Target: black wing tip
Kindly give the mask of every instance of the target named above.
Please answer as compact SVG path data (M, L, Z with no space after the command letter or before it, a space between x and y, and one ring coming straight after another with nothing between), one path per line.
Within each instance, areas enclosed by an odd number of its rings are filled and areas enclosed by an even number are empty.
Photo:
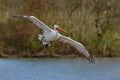
M12 15L12 17L19 18L29 17L26 15Z
M88 60L90 64L95 64L96 62L96 60L94 56L91 56L86 59Z

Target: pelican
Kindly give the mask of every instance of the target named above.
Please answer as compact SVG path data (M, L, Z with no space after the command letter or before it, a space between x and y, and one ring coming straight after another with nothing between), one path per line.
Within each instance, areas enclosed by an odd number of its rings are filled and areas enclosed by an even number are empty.
M85 55L87 59L90 63L94 63L95 61L96 60L92 57L91 56L88 52L86 48L80 43L68 37L62 35L58 32L65 32L65 30L61 28L57 25L54 25L54 29L49 28L49 27L40 20L37 18L33 16L23 15L17 15L12 17L22 18L30 22L38 29L43 31L43 35L39 34L38 36L38 40L40 40L45 47L49 47L50 46L50 42L53 41L57 41L55 40L60 41L61 41L70 45L77 49L80 53L83 53L84 57Z

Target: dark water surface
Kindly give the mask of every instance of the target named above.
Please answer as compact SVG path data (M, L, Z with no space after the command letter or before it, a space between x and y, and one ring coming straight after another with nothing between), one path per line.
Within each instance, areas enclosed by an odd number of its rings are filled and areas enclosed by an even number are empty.
M0 59L0 80L120 80L120 58L101 58L97 59L97 63L95 64L90 64L85 60L87 59L75 58L65 58L55 59L51 59L47 58L49 59Z

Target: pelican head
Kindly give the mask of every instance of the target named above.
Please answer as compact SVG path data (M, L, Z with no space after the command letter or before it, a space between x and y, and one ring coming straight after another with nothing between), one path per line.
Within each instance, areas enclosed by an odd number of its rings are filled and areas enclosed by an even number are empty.
M66 31L58 26L59 25L54 25L54 30L60 32L66 32Z

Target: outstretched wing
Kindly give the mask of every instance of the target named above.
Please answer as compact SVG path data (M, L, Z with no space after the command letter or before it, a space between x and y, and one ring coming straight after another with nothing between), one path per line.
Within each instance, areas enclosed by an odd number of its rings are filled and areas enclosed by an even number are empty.
M90 63L94 63L95 60L92 58L84 46L80 43L68 37L64 36L60 34L59 39L59 40L72 46L77 49L81 54L82 52L84 56L85 55L87 59L87 61L88 59Z
M33 16L23 15L15 15L17 16L12 16L15 17L22 18L27 20L31 22L36 28L41 29L45 32L48 32L53 30L50 28L45 24L37 18Z

